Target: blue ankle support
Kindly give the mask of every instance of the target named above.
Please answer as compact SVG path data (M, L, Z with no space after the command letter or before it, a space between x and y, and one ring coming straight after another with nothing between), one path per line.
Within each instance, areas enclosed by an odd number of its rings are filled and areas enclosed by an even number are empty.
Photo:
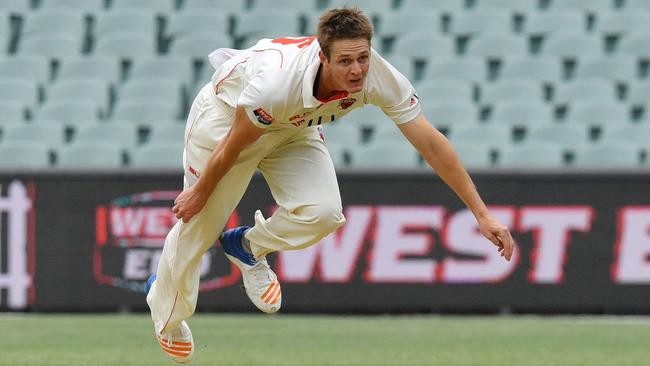
M253 255L244 249L242 243L243 234L251 227L247 226L241 226L225 231L221 237L221 244L225 253L226 253L237 258L244 263L251 266L255 265L257 263Z

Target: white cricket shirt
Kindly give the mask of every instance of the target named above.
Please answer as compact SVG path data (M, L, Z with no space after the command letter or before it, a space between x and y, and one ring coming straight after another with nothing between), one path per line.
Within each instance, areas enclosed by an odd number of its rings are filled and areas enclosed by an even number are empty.
M313 96L314 84L320 64L319 53L320 47L315 37L286 37L275 39L262 39L254 46L245 50L220 49L210 54L210 60L216 70L212 79L218 98L232 107L243 106L252 122L259 127L276 129L314 126L332 122L356 108L369 104L375 104L398 125L412 120L422 111L419 100L410 81L372 49L368 74L362 90L357 93L342 92L326 100L319 100Z

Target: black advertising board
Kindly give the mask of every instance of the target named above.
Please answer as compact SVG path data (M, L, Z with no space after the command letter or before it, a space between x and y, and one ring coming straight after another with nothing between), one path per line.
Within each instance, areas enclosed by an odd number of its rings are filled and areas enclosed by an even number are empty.
M510 227L518 246L512 262L505 262L493 247L477 233L475 221L456 196L435 175L424 173L384 174L341 173L339 177L347 224L310 249L272 254L269 259L283 285L283 311L312 311L363 312L478 311L508 308L517 311L582 311L647 312L650 308L650 196L647 192L648 175L630 174L487 174L473 175L480 192L496 216ZM155 268L165 235L175 220L169 208L181 185L179 174L120 173L112 174L40 174L0 175L2 219L0 229L0 310L86 310L145 309L143 283ZM216 245L204 256L199 307L212 310L253 311L241 287L240 276ZM256 176L228 225L251 224L255 208L269 214L275 205L261 176Z

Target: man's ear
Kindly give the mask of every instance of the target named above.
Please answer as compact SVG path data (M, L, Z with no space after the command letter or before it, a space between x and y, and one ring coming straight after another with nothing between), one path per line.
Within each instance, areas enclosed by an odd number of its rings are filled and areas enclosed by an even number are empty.
M319 53L319 58L321 62L321 63L325 64L328 61L326 56L322 50L320 50Z

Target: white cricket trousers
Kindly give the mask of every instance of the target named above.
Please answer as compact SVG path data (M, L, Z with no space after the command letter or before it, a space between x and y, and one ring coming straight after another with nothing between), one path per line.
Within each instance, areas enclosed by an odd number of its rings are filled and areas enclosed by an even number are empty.
M200 276L200 262L203 255L218 238L231 214L238 204L257 168L261 171L279 208L266 220L260 211L255 212L255 224L246 236L250 241L254 257L260 258L273 251L302 249L314 244L344 224L339 188L331 158L316 128L288 128L266 132L255 142L244 149L235 164L216 186L203 209L188 222L178 221L167 235L157 271L157 278L147 297L155 329L159 333L173 329L182 321L193 314L197 301ZM194 184L212 154L212 150L228 131L234 120L234 109L217 99L209 82L199 93L194 101L189 114L185 134L184 167L184 184L186 188Z

